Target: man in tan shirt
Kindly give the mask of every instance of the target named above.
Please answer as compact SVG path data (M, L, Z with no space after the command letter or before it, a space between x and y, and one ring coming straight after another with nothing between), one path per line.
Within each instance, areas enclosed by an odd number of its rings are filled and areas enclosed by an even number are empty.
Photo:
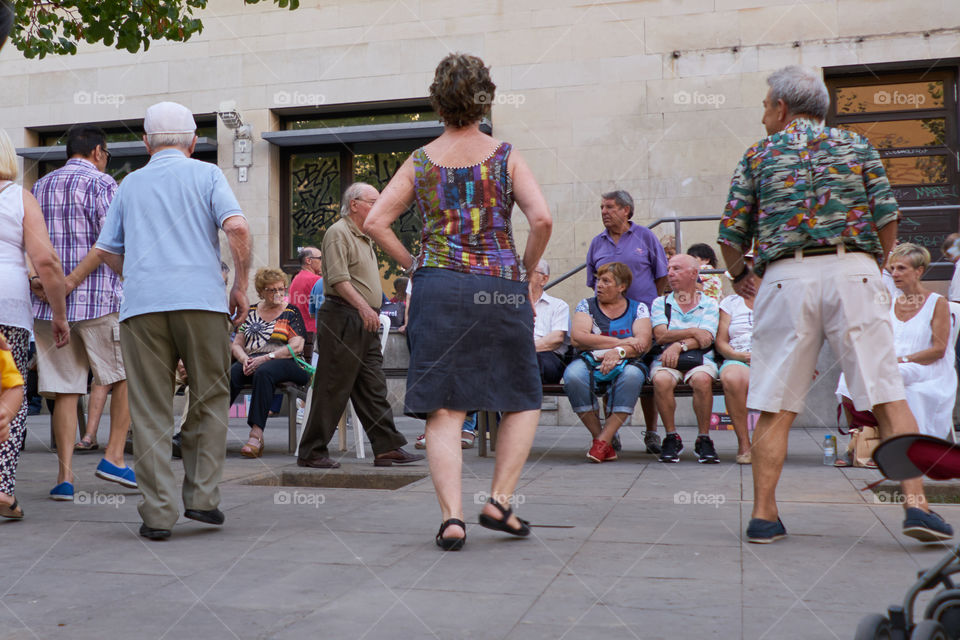
M380 307L383 296L378 263L372 240L360 230L367 215L379 196L379 192L369 184L357 182L349 186L343 195L340 219L327 230L322 243L324 302L317 314L317 351L320 359L314 379L313 401L301 440L297 464L302 467L336 468L341 465L330 458L327 444L333 436L348 399L352 399L359 419L370 440L375 456L374 466L389 466L423 460L423 455L408 453L401 448L408 440L396 430L390 405L386 398L386 385L378 336Z

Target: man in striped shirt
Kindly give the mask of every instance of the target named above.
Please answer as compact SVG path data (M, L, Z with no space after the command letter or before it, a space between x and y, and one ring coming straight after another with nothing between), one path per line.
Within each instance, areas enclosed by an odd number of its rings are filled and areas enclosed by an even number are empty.
M71 325L71 341L67 348L55 349L51 324L52 313L36 276L30 277L34 297L35 334L38 350L39 392L56 400L52 420L60 465L57 483L49 495L54 500L71 501L74 493L72 467L72 457L77 426L77 401L87 390L88 372L92 370L94 384L112 386L110 439L103 458L97 468L95 475L130 488L137 487L134 470L124 464L124 447L130 422L127 400L126 376L121 356L118 319L122 291L119 277L103 263L93 249L118 185L105 171L110 156L104 132L98 128L84 125L72 128L68 134L66 164L37 181L33 191L41 206L53 245L62 262L66 274L67 318Z

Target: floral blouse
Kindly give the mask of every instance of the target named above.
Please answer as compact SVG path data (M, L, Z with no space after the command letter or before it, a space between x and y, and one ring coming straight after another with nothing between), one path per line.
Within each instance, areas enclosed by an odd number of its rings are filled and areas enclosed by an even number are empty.
M250 307L246 321L240 327L238 331L244 335L244 349L248 355L256 355L271 351L271 347L286 345L292 337L305 335L305 325L300 311L292 305L288 305L278 317L268 322L261 317L257 303Z

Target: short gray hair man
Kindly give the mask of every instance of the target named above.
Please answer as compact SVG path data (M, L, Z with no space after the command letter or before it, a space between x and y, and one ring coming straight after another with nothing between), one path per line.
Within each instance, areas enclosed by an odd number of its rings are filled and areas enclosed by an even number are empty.
M791 65L777 70L766 79L770 89L770 98L774 103L782 99L791 115L806 115L813 116L819 120L825 119L830 104L829 93L820 75L810 69L795 65Z
M350 206L353 201L363 199L365 189L373 189L372 185L362 182L356 182L349 185L342 196L341 205L341 217L346 218L351 214L351 210Z
M619 207L629 207L628 219L632 218L635 210L633 198L626 190L615 190L614 191L603 193L601 195L602 200L613 200Z

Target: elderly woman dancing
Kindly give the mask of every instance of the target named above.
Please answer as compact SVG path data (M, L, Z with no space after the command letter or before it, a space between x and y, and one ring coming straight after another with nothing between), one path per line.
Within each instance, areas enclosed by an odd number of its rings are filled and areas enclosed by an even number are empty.
M481 133L479 125L496 90L488 69L478 57L452 53L439 63L430 90L431 103L445 123L443 135L412 154L390 182L366 220L365 231L405 268L417 268L412 278L414 304L407 322L411 351L405 406L406 414L426 419L427 456L443 519L436 541L443 550L459 550L467 539L462 509L460 429L467 411L503 411L491 495L480 516L480 525L519 536L529 536L529 525L512 513L513 495L537 429L542 393L533 336L533 310L527 294L526 274L534 270L546 246L553 225L547 204L528 166L510 144ZM420 255L415 260L390 229L390 225L415 200L423 224ZM510 217L515 202L529 221L530 230L522 260L517 256Z

